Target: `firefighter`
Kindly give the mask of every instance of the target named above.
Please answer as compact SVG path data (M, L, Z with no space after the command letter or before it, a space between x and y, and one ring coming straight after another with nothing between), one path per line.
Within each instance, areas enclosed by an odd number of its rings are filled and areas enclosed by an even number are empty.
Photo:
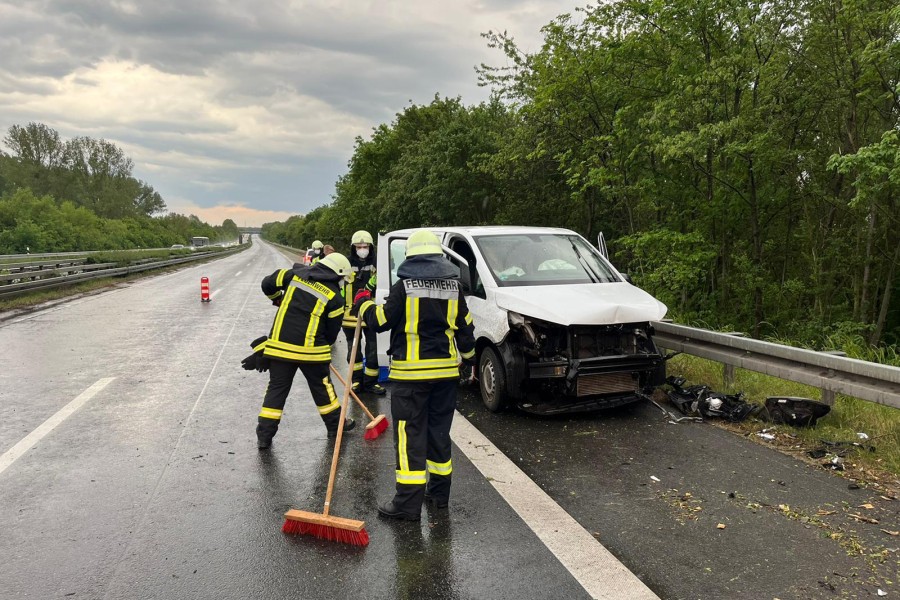
M439 508L447 508L449 501L452 470L450 429L456 402L459 363L475 364L475 343L472 319L461 290L458 268L445 258L438 238L429 230L417 230L407 240L406 259L398 268L399 281L392 287L384 305L374 305L365 289L354 300L354 308L371 332L390 331L390 369L388 377L396 454L396 491L393 499L378 508L379 514L387 518L415 521L420 520L422 503L427 500Z
M375 249L371 234L363 229L354 233L351 239L351 250L349 258L351 266L352 274L344 289L345 301L345 315L342 323L347 341L347 360L349 364L351 349L357 318L352 310L354 297L362 290L373 292L376 285L376 264ZM363 332L364 340L359 343L352 380L352 389L382 395L387 391L378 382L379 375L376 336L365 328L365 323ZM365 357L365 366L363 362L363 352Z
M324 244L319 240L315 240L312 244L312 248L314 253L310 264L316 264L324 255Z
M263 292L278 308L268 339L264 344L263 354L269 361L270 378L257 425L258 448L264 450L269 448L278 429L284 406L297 370L303 373L330 439L336 436L340 415L340 404L330 379L331 345L337 340L344 311L344 303L341 295L342 283L351 273L349 260L341 254L333 253L308 268L297 263L290 269L281 269L264 278L261 285ZM345 432L354 428L355 422L347 417L344 427Z

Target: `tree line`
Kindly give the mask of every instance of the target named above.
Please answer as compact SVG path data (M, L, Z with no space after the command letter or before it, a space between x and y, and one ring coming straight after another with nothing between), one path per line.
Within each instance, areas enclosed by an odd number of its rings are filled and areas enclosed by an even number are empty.
M570 227L592 240L603 231L617 265L664 302L678 321L751 331L755 337L782 336L815 344L834 334L853 335L871 344L900 342L900 209L900 7L890 0L790 0L735 2L728 0L616 0L560 16L543 28L543 47L529 54L505 33L487 32L486 43L504 54L506 66L477 68L480 83L493 89L492 100L472 107L437 95L429 105L411 105L356 144L346 172L337 183L332 201L305 215L264 226L264 236L302 248L317 238L346 248L349 234L360 227L374 231L425 225L521 224Z
M193 236L204 236L214 240L236 240L239 234L237 225L229 218L220 226L207 225L194 215L166 214L166 205L160 194L150 185L133 177L133 161L116 145L106 140L80 136L66 141L53 129L43 124L33 122L24 126L12 125L3 140L10 153L0 152L0 254L166 247L176 243L187 244Z

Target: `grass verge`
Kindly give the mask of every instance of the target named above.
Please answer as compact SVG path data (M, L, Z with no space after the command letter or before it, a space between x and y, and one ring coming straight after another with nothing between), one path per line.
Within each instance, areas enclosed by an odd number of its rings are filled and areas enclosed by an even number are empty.
M782 425L778 426L755 419L736 424L722 424L722 426L762 443L766 443L821 466L825 459L812 460L807 452L824 447L823 441L856 443L860 446L850 446L843 458L844 476L865 482L876 481L895 490L900 489L900 410L855 398L838 395L830 413L818 420L816 428L796 428ZM735 369L734 385L725 387L723 380L722 364L713 361L682 354L669 361L668 368L669 375L681 375L687 379L687 384L706 384L717 392L732 393L743 392L747 401L762 405L768 396L797 396L820 400L821 392L817 388L742 369ZM756 434L764 429L775 436L775 440L765 440ZM860 439L859 432L869 436L867 440Z

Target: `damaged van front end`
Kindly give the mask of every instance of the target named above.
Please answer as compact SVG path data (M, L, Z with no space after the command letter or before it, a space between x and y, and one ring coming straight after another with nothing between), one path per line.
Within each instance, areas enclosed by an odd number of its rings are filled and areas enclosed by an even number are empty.
M652 340L653 328L648 322L605 325L575 325L565 326L510 312L509 317L510 333L500 346L502 353L510 355L508 365L509 398L525 411L546 414L594 410L627 404L638 399L636 392L663 383L665 378L664 358ZM490 373L479 373L482 379Z
M497 293L497 305L506 312L507 330L496 346L507 367L505 386L509 401L527 411L547 414L607 408L629 403L638 399L637 392L665 382L664 356L654 343L652 322L665 316L666 307L647 293L625 282L598 285L579 285L537 289L521 288ZM491 369L478 375L490 389Z

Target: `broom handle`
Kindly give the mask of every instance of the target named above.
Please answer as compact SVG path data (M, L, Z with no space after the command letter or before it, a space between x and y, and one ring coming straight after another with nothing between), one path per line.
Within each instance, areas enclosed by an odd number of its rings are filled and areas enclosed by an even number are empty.
M351 387L350 390L350 394L353 398L367 415L370 421L373 421L375 418ZM345 381L334 366L330 365L331 370L334 375L343 386L347 387L347 383Z
M330 509L330 505L339 457L344 426L350 390L349 386L345 385L341 406L340 417L335 444L325 501L323 515L328 516ZM362 320L357 317L349 362L348 379L352 378L361 331Z

